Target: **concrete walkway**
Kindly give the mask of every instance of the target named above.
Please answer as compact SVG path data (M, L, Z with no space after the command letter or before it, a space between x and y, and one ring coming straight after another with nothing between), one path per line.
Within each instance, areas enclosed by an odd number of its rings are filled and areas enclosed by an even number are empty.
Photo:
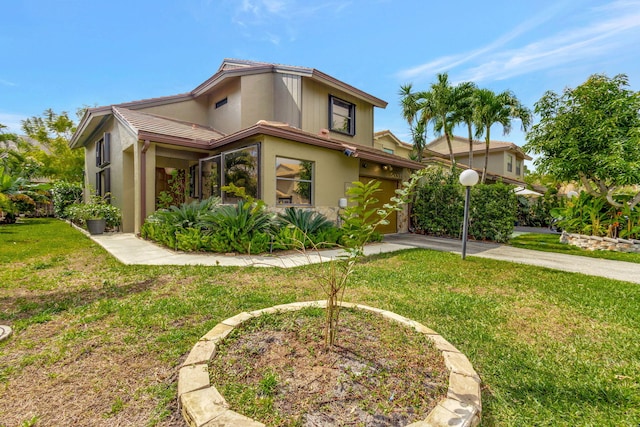
M340 254L341 250L324 250L319 253L299 254L282 254L270 256L228 255L175 252L126 233L115 233L93 236L89 236L124 264L165 265L247 266L260 267L277 267L288 268L331 260ZM467 247L467 256L472 256L519 263L637 283L640 283L640 264L523 249L498 244L469 241ZM386 235L383 243L368 245L365 250L366 256L412 248L424 248L461 254L461 241L457 240L410 234Z

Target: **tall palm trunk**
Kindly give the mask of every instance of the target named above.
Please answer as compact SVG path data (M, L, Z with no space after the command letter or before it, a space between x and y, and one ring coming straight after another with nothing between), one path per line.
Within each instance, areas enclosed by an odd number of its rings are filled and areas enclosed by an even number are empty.
M451 166L453 168L454 168L456 163L455 161L455 157L453 151L450 137L449 133L445 130L445 136L448 146L450 156Z
M488 165L488 161L490 144L490 126L486 126L486 141L485 152L484 165L482 175L481 183L484 184L485 182Z
M469 155L468 166L471 170L473 167L473 137L472 126L471 122L467 122L468 129L469 145Z

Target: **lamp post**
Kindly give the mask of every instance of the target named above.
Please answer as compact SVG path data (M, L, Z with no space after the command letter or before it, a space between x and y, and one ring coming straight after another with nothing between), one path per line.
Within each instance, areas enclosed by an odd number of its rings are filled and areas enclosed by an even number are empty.
M464 260L466 256L466 249L468 230L469 202L470 204L470 191L471 187L477 184L479 178L478 174L475 170L471 169L467 169L460 174L459 179L460 184L466 188L464 211L463 233L462 240L462 259Z

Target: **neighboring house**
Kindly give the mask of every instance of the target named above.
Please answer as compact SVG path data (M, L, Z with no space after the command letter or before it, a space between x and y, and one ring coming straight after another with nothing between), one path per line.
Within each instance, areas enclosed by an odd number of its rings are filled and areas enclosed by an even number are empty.
M381 203L393 196L400 180L407 179L412 170L421 168L420 164L374 147L374 107L385 108L388 103L315 69L258 62L226 59L213 76L188 93L94 108L87 111L70 142L72 148L85 147L86 186L101 194L110 193L114 204L123 210L123 231L138 233L146 217L156 210L160 191L169 189L168 183L176 170L181 171L190 199L219 196L224 203L235 203L237 198L222 191L222 187L231 183L244 188L249 195L262 199L273 209L296 206L320 211L332 219L337 219L340 201L353 181L376 178L382 181ZM406 211L400 213L383 232L407 231L408 223Z
M517 185L525 185L524 178L525 174L524 161L533 159L523 152L521 147L509 142L491 141L489 149L489 158L487 170L487 179L494 182L498 180ZM469 165L469 139L452 135L451 143L456 163L460 165ZM425 157L435 157L449 160L449 149L444 135L427 144L425 151ZM473 140L473 168L481 172L484 166L486 142Z
M395 136L390 130L385 130L374 133L374 147L385 152L385 153L394 154L409 159L413 150L413 145L402 141Z

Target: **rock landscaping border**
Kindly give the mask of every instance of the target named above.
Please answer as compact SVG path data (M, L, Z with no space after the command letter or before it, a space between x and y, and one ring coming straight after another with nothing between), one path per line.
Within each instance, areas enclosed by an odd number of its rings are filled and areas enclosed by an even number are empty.
M308 307L326 308L326 300L279 305L250 312L244 312L220 322L196 343L180 368L178 380L178 401L182 415L190 427L223 427L232 426L263 427L265 425L231 410L225 399L209 381L208 361L216 355L216 344L225 338L236 327L247 320L262 314L295 311ZM446 426L475 427L480 423L482 408L481 401L480 378L473 368L468 358L436 332L417 322L392 312L364 305L342 302L341 306L347 308L355 308L377 313L390 320L395 321L426 335L442 353L446 366L449 371L449 384L447 397L440 401L424 420L413 423L406 427L442 427Z
M640 253L640 241L615 238L592 236L563 232L560 238L560 243L567 243L579 247L583 249L592 251L597 250L605 250L630 253Z
M3 325L0 325L0 341L2 341L8 338L12 334L12 330L11 327Z

